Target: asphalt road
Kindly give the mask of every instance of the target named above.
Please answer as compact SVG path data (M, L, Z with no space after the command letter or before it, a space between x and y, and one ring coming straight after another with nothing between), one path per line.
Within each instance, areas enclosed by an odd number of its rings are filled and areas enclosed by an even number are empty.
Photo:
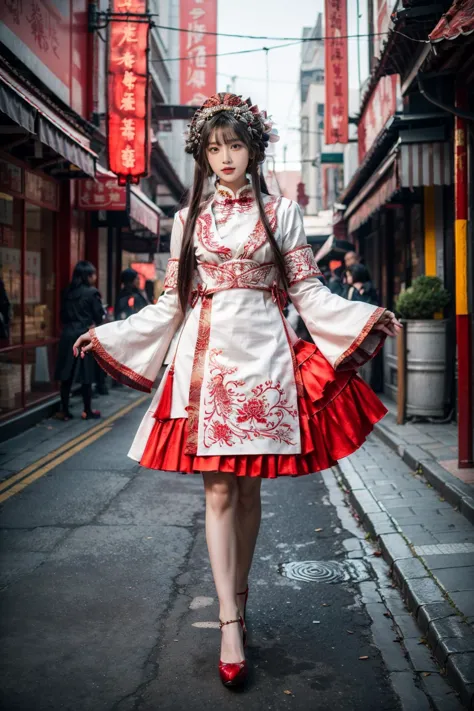
M205 547L202 478L143 470L125 456L143 410L143 405L114 423L110 431L3 503L1 515L2 597L1 708L5 711L136 711L226 708L237 709L362 711L402 709L396 690L402 694L405 709L425 709L427 701L417 688L376 590L381 588L394 593L383 562L375 557L349 513L332 473L263 483L263 522L251 583L248 611L251 675L246 691L234 693L221 686L217 674L219 639L216 599ZM330 576L326 562L351 563L353 569L335 568L340 580L355 571L364 582L315 582L311 576ZM282 574L291 569L304 578L298 581ZM308 563L284 568L287 563Z

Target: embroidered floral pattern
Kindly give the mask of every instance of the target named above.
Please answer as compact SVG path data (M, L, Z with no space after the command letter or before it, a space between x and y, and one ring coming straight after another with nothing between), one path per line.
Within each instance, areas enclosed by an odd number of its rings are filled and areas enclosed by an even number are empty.
M173 289L177 288L178 278L178 273L179 259L169 259L166 270L164 282L164 289Z
M213 218L212 209L209 207L202 212L197 221L197 239L201 244L205 250L216 253L224 260L228 260L233 258L232 250L226 247L219 238L218 234L213 223ZM245 259L249 259L259 248L263 246L267 238L264 226L259 218L245 245L240 258ZM265 205L265 212L270 223L272 231L275 231L277 224L276 211L281 198L270 198Z
M288 283L290 287L299 282L310 277L316 276L320 276L321 272L315 261L311 247L308 244L285 253L284 258Z
M242 259L248 259L261 247L262 247L267 239L267 235L262 221L259 219L256 226L250 236L246 244L242 254ZM277 219L276 214L278 206L280 202L280 198L271 198L265 205L265 213L269 221L272 232L275 232L277 224Z
M207 250L211 252L218 253L222 259L232 259L232 251L220 242L217 233L213 233L213 218L211 212L207 211L202 213L197 220L197 239L203 246Z
M237 259L218 265L201 262L198 263L198 272L200 273L202 280L206 282L208 290L239 288L269 289L276 277L276 266L272 263L264 264L251 260L246 260Z
M263 438L291 445L295 444L294 436L295 432L294 421L299 417L297 408L289 404L281 384L268 380L252 389L252 395L249 399L242 389L245 385L245 381L236 378L237 367L228 367L217 360L223 351L213 348L209 353L209 362L210 376L207 386L208 394L204 401L204 446L208 448L216 444L230 447L236 444Z
M246 186L239 191L237 197L233 196L230 191L226 191L219 188L216 193L213 208L217 226L222 226L233 216L237 217L240 215L248 213L256 209L256 203L251 186Z

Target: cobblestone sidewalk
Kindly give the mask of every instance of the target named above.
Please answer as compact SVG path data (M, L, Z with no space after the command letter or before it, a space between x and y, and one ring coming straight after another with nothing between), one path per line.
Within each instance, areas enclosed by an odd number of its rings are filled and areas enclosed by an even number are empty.
M470 522L435 490L423 475L412 468L390 447L373 435L368 442L355 454L339 463L339 470L344 484L363 525L378 541L384 557L391 566L393 577L401 589L405 601L420 629L420 634L429 644L434 655L468 708L474 708L474 528Z
M409 422L403 425L396 425L396 409L392 400L381 397L389 411L387 415L375 428L375 432L383 442L392 448L411 469L420 471L448 502L456 506L469 521L474 524L474 468L458 469L457 426L453 423L440 424L434 423L417 423Z

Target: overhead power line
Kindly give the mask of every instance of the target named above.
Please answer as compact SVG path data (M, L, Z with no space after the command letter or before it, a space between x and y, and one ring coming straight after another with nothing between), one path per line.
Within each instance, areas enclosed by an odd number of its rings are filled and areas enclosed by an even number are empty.
M218 32L203 30L198 32L194 29L190 28L184 28L161 25L154 22L154 26L160 29L184 33L196 34L230 38L258 40L287 42L285 41L314 42L339 39L348 39L362 37L369 37L380 36L389 33L387 32L356 34L351 34L335 37L297 37L275 36L264 36Z
M220 53L214 53L199 55L199 59L239 55L251 53L262 52L262 51L267 53L271 50L285 48L306 42L307 38L299 38L289 42L269 47L264 47ZM388 32L383 32L379 33L355 34L338 37L328 37L316 38L319 40L324 40L347 39L363 37L373 37L390 34ZM152 60L152 63L160 63L176 61L184 61L197 58L194 54L182 57L163 58ZM215 36L221 36L250 39L261 39L257 37L249 35L233 35L222 33L217 33L203 32L200 34L211 34ZM425 44L430 44L430 40L416 39L396 30L391 31L415 42ZM183 32L188 32L191 30L155 25L156 27ZM263 37L262 39L272 39Z

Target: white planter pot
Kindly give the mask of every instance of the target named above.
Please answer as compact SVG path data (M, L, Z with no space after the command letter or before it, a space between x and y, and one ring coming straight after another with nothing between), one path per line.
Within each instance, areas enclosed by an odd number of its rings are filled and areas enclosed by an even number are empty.
M446 320L407 320L403 322L406 330L407 360L406 416L423 416L440 417L445 414L444 409L446 366Z

